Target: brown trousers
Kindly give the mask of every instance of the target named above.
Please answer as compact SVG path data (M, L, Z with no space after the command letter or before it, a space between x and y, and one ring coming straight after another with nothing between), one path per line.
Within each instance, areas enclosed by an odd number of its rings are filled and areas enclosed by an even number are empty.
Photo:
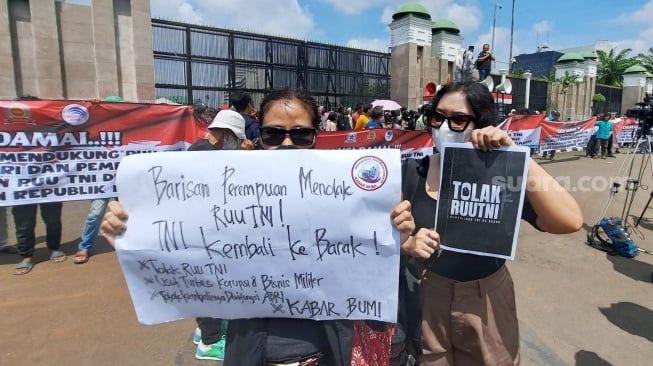
M420 285L420 291L422 314L423 354L419 361L421 366L437 366L454 365L459 366L476 365L519 365L519 335L513 283L507 268L504 266L495 273L481 280L461 282L448 279L427 271Z

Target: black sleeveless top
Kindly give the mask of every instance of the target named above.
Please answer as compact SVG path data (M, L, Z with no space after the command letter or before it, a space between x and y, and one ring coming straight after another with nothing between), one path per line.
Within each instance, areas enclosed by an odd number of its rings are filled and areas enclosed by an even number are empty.
M441 276L462 282L481 279L491 275L504 265L504 259L443 250L438 257L437 252L423 264L431 271ZM426 191L426 179L429 167L430 158L428 156L420 160L408 159L403 165L402 189L403 197L411 202L413 215L416 226L416 231L422 228L432 229L434 225L437 201L428 195ZM537 215L526 197L522 210L522 218L537 228L536 223Z

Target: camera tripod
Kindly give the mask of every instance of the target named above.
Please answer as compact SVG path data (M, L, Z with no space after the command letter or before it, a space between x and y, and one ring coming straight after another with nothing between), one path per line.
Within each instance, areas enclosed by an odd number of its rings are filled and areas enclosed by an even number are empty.
M623 186L626 192L626 195L620 218L620 222L627 235L635 231L653 198L653 190L648 200L634 226L628 224L631 209L635 199L637 191L641 188L646 191L650 188L642 183L646 169L650 166L651 177L653 182L653 156L651 144L652 139L651 134L653 130L645 131L641 130L641 136L634 145L630 145L626 157L623 161L618 171L617 178L612 184L609 198L601 211L596 223L587 235L588 244L599 249L609 252L613 252L612 246L609 238L601 237L600 230L600 225L620 188ZM653 255L653 252L638 247L638 251ZM646 152L639 154L639 150L645 147ZM594 242L596 238L599 242ZM635 169L637 174L634 175ZM639 160L638 164L635 163Z

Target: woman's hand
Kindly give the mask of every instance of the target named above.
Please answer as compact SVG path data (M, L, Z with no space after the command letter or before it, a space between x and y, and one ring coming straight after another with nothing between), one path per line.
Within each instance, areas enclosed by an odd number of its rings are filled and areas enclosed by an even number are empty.
M484 128L472 130L470 141L473 144L484 151L490 151L495 148L503 146L515 146L515 144L505 131L495 126L489 126Z
M128 218L128 216L121 204L117 201L109 201L107 211L104 216L101 226L100 234L104 237L111 246L115 248L115 237L124 233L127 228L125 222Z
M439 235L436 231L422 228L414 236L410 236L409 239L403 242L401 248L402 254L406 254L414 257L428 259L439 249L440 241Z
M411 204L408 200L404 200L398 204L394 207L391 213L391 217L395 226L400 233L402 238L402 242L410 236L415 229L415 225L411 210Z
M252 140L246 139L244 140L243 140L240 146L240 149L243 150L253 150L256 148L255 144Z

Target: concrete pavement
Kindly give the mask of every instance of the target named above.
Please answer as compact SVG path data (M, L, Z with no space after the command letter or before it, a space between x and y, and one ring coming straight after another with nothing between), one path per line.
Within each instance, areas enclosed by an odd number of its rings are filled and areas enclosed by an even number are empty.
M195 324L193 319L152 326L141 326L138 322L114 251L100 237L88 264L74 265L70 257L65 263L55 264L47 261L48 252L44 245L44 226L38 219L36 265L30 274L23 276L12 276L14 265L20 261L19 255L0 254L0 365L209 365L215 363L195 360L192 334ZM643 253L632 259L611 256L587 246L585 230L567 235L541 234L523 222L516 260L508 264L515 281L522 342L522 365L651 365L653 358L653 256ZM582 152L557 153L554 161L536 160L561 181L569 179L570 189L583 209L586 230L593 225L609 196L609 185L598 191L585 191L583 180L602 188L599 177L609 178L620 170L626 154L605 160L584 158ZM75 253L83 222L89 207L89 201L65 203L63 213L64 232L62 250L71 255ZM648 211L633 238L640 247L653 250L653 205ZM653 187L653 175L649 164L641 181L650 189L636 192L630 216L639 216ZM625 191L616 194L607 216L620 215L624 204ZM16 242L10 223L10 243Z

